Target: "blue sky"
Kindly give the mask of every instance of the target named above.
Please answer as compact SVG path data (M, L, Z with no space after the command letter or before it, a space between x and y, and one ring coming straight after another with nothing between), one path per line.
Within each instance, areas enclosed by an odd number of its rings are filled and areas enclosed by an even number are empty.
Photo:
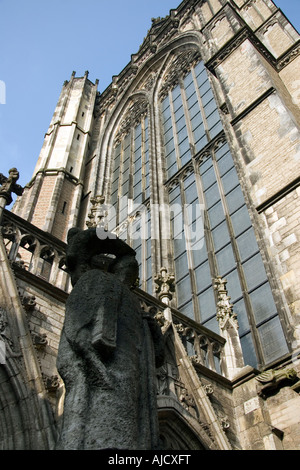
M110 83L113 75L118 75L130 60L132 54L138 51L139 47L151 26L151 17L163 17L179 5L180 0L91 0L85 1L77 0L0 0L0 172L7 175L9 169L13 166L17 167L20 173L19 183L24 185L31 179L38 156L64 81L69 79L73 70L81 77L87 69L91 81L99 80L98 88L101 93ZM300 0L275 0L276 5L281 9L296 28L300 31ZM1 104L1 85L5 84L6 97L5 104Z

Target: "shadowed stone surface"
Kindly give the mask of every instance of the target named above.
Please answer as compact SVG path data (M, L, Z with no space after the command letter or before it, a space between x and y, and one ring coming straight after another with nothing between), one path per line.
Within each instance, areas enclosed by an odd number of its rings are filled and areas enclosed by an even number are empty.
M133 250L120 240L96 240L94 230L74 231L69 234L69 250L67 254L67 261L71 274L74 287L66 304L66 315L58 355L58 370L65 384L66 392L62 429L57 449L156 449L158 445L158 425L157 421L155 379L156 373L155 367L161 365L163 346L163 341L159 327L153 319L144 315L137 298L130 288L137 278L138 266ZM105 265L101 263L101 255L110 253L118 256ZM109 270L92 269L95 264Z

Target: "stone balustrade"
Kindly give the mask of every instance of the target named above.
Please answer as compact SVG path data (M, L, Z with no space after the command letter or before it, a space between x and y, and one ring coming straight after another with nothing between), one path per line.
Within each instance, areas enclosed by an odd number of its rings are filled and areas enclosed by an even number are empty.
M224 338L187 317L174 308L168 308L171 312L172 322L184 346L187 353L196 369L203 366L226 377L227 373L226 362L224 354L224 346L226 341ZM164 314L167 305L160 301L140 290L135 289L140 298L143 310L155 316L160 323L163 330L170 323Z
M66 291L69 291L69 277L65 269L65 258L66 244L51 235L46 233L18 216L4 209L1 227L2 233L10 262L47 281L54 286Z

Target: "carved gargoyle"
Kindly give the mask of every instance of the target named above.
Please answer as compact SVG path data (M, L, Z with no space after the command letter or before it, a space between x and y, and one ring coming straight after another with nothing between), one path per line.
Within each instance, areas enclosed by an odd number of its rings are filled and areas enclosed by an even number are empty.
M269 395L273 394L279 390L283 386L287 383L293 383L298 380L297 374L295 370L291 368L288 369L276 370L271 369L260 374L256 379L259 383L258 390L258 395L265 399Z

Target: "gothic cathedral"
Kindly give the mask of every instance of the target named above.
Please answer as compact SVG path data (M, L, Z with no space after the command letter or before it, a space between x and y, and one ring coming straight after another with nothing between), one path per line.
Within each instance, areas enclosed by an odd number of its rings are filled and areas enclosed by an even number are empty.
M86 73L78 78L74 72L64 84L31 180L23 189L18 186L15 173L0 178L1 244L0 287L0 449L53 449L59 434L64 405L64 384L57 371L56 361L67 298L72 288L65 262L67 234L70 228L99 227L113 232L135 250L139 266L139 281L135 288L142 310L155 317L163 333L165 342L165 361L156 371L157 409L161 449L170 450L300 450L300 288L297 280L300 276L300 91L300 35L272 0L184 0L164 18L154 19L145 39L129 63L101 94ZM16 200L11 212L4 208L12 196Z

